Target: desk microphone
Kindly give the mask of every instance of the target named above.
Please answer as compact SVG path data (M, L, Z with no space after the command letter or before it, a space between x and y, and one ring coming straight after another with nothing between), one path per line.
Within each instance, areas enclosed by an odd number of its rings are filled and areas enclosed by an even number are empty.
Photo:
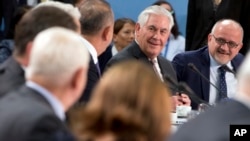
M196 103L198 104L203 103L208 106L211 106L208 104L209 103L201 99L195 94L194 93L191 89L186 83L182 82L179 83L174 80L173 78L168 75L164 75L164 79L172 85L176 91L180 93L184 93L188 95L190 98L191 99Z
M193 63L188 63L188 67L198 74L200 75L198 76L201 76L204 80L210 84L219 92L220 91L218 87L211 82L209 82L211 81L207 79L206 76L203 75L197 68ZM228 69L229 69L229 68L228 67Z
M163 79L167 81L165 82L168 82L169 86L173 91L174 89L174 92L179 92L178 88L178 84L172 77L168 75L164 75Z
M222 65L223 68L227 71L233 74L235 75L233 76L236 76L236 72L228 67L227 65Z

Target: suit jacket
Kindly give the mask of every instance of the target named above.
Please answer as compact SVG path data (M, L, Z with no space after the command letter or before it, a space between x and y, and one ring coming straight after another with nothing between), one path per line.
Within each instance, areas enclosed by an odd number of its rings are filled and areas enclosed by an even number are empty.
M219 105L202 113L192 120L189 121L180 126L177 130L169 140L170 141L229 141L230 139L230 125L238 124L245 125L249 125L250 123L250 109L241 103L235 100L231 100L227 102L219 104Z
M122 61L129 60L137 60L145 63L149 65L153 69L152 65L149 61L147 56L142 52L138 44L134 41L129 45L129 46L125 48L110 59L106 66L106 68L109 67L114 64ZM176 75L176 74L171 63L167 60L161 56L157 56L158 61L160 69L161 69L162 76L168 76L172 77L173 80L177 80ZM171 84L169 84L171 88L172 88Z
M0 100L0 130L0 141L29 141L33 140L40 141L51 141L59 135L67 137L69 133L66 127L62 121L57 117L52 108L45 98L36 91L26 86L22 86L21 88L16 91L12 92L8 94Z
M1 0L0 3L0 21L2 21L2 17L4 20L4 26L3 37L7 37L6 36L9 31L9 30L11 23L13 15L16 10L18 5L17 0ZM1 22L0 24L1 27ZM1 37L0 39L1 41Z
M12 56L8 58L4 63L0 65L0 98L7 93L18 88L19 87L23 84L25 83L24 71L15 59L14 60L13 56Z
M203 78L197 73L195 72L190 68L188 66L189 63L193 63L202 74L209 80L210 76L210 60L207 46L194 51L191 51L179 54L173 59L172 63L175 69L177 74L177 78L179 82L186 82L188 85L194 92L197 96L204 100L208 102L209 100L209 94L210 84ZM239 54L231 61L234 71L236 72L240 64L242 63L243 59L243 55ZM193 102L192 101L192 106L195 110L197 107L197 103Z
M104 72L105 67L107 63L112 57L113 56L112 53L112 44L110 44L106 50L100 55L98 56L98 60L101 72Z
M80 98L80 103L84 103L88 102L91 96L92 91L99 80L100 79L100 75L96 66L94 63L93 59L92 58L91 56L90 59L88 73L87 83L82 95Z
M242 26L244 30L244 34L243 45L242 49L239 51L243 54L245 54L248 50L248 48L250 44L250 19L246 17L250 17L250 1L248 0L222 0L216 11L214 10L213 1L214 0L189 0L188 7L187 19L186 30L186 51L190 50L194 50L203 47L206 43L207 45L207 37L216 21L220 20L221 19L229 18L239 22Z

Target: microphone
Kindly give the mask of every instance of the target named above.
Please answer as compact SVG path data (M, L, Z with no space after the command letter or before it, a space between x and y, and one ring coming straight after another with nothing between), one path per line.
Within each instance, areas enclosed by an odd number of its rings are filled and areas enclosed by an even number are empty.
M171 89L175 92L179 92L178 88L178 84L173 78L168 75L164 75L163 79L167 81L169 84L168 88L169 86L170 88Z
M200 75L198 76L201 76L205 81L206 79L206 83L207 82L213 86L218 92L220 91L218 87L214 84L211 82L209 82L211 81L207 79L206 76L203 75L197 68L193 63L188 63L188 67L198 74Z
M174 88L177 91L175 92L183 93L187 94L190 98L191 99L196 103L198 104L202 103L209 107L212 105L209 105L209 103L201 99L195 94L194 93L188 85L184 82L179 82L181 83L176 82L173 78L168 75L164 75L164 80L165 80L171 84Z
M236 72L228 67L227 65L222 65L223 68L227 71L233 74L235 75L233 76L236 76Z

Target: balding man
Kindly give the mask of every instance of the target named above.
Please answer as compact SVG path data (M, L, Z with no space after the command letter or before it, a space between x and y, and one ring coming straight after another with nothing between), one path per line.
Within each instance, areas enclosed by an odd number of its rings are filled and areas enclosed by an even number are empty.
M237 83L234 72L236 72L239 66L243 60L243 56L239 52L242 47L243 35L243 30L240 24L234 20L228 19L224 19L217 22L212 29L211 33L208 36L208 45L202 48L195 51L191 51L179 54L173 59L173 64L175 68L177 73L177 77L178 81L182 81L187 83L197 96L209 103L214 104L219 101L224 100L228 98L232 98L235 94L236 90L236 85ZM193 108L196 109L198 104L193 101L192 104ZM204 75L202 77L197 71L198 71ZM212 83L210 85L209 81Z

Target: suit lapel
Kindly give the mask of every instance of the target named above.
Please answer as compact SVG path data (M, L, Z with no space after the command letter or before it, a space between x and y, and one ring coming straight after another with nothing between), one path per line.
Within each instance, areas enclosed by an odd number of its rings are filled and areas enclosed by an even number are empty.
M94 72L98 77L99 79L100 77L101 73L100 75L101 72L99 73L98 69L95 63L94 62L93 58L92 57L91 55L90 58L90 63L89 70Z
M200 57L201 60L202 58L202 67L200 69L201 73L204 74L205 78L206 76L209 81L210 79L210 65L207 64L210 64L209 54L208 53L208 49L207 49L203 51ZM204 100L209 101L209 95L210 85L205 79L200 76L200 78L202 89L202 95L203 93Z
M131 45L131 52L132 54L136 59L146 63L146 64L151 65L151 64L148 59L148 58L141 50L138 44L134 41Z

